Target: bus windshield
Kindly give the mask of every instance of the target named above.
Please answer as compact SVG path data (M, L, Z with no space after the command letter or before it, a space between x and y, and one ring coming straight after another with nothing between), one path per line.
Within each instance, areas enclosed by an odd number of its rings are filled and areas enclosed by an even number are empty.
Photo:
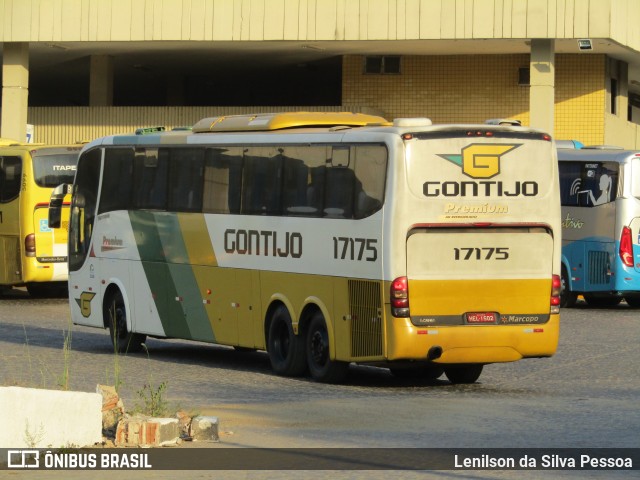
M73 183L76 170L76 165L78 158L78 152L74 152L50 154L39 155L35 154L33 158L34 178L37 185L41 187L52 188L64 183Z

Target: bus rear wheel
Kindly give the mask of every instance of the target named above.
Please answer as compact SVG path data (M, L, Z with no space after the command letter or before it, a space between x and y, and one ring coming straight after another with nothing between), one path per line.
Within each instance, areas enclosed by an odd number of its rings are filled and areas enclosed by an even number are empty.
M483 370L483 364L472 364L470 365L453 365L444 367L444 373L451 383L456 384L468 384L475 383L480 376Z
M330 346L327 328L324 317L319 311L313 314L307 329L306 344L307 364L311 375L314 380L325 383L340 383L346 378L348 371L349 363L330 359Z
M622 297L618 297L611 295L601 295L585 294L584 296L585 300L589 306L598 307L613 307L617 305L622 301Z
M625 296L624 298L629 307L634 308L639 308L640 306L640 296L635 295L631 295L629 296Z
M126 308L122 294L120 290L116 290L108 299L106 303L106 308L104 309L105 321L109 328L111 340L116 353L139 352L143 349L142 345L146 339L146 335L142 334L129 332L127 326L127 315Z
M272 317L268 333L267 349L272 368L277 375L286 376L299 376L306 372L306 364L304 352L304 344L301 338L294 334L291 318L287 310L284 306L279 306L275 311Z

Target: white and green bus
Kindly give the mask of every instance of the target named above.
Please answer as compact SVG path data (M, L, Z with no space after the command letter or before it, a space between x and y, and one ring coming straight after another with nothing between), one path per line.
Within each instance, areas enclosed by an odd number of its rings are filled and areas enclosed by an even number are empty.
M206 118L187 131L149 131L98 139L84 146L73 186L60 186L52 197L50 225L55 225L59 203L68 190L72 195L69 241L69 287L73 323L109 329L118 351L137 350L147 337L188 339L268 352L274 372L285 376L309 374L318 381L335 382L343 379L351 362L387 367L394 375L446 376L453 383L475 383L486 364L554 355L558 342L560 289L560 208L556 150L549 135L523 127L478 125L433 125L426 119L398 119L392 123L365 114L300 112Z

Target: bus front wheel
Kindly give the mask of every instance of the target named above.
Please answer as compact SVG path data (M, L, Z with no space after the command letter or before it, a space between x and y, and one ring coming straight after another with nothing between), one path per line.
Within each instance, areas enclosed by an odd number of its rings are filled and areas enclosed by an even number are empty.
M330 360L330 347L328 333L324 317L320 312L316 312L311 319L307 329L306 344L307 362L310 373L313 379L320 382L329 383L339 383L345 379L348 373L349 363L345 362Z
M483 370L483 364L473 364L471 365L454 365L445 367L444 372L449 381L454 384L468 384L475 383L480 376Z
M268 332L268 341L267 349L272 368L277 375L286 376L299 376L305 373L306 365L304 351L304 345L302 339L294 334L291 319L287 310L284 306L280 306L275 311L272 317Z
M127 315L125 303L121 292L117 289L109 298L106 305L105 313L106 317L105 321L109 328L111 340L116 353L138 352L142 350L142 346L147 336L143 334L129 332L127 326Z
M570 284L567 270L563 265L561 275L561 294L560 307L567 308L574 307L577 301L577 294L569 289Z

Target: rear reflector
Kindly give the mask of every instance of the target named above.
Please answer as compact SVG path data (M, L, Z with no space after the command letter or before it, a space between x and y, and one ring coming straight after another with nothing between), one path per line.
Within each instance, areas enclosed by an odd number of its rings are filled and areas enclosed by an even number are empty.
M624 226L621 233L619 252L619 255L622 261L625 266L633 267L634 263L633 258L633 246L631 232L631 228Z
M405 318L410 316L409 308L408 289L408 281L407 277L397 277L392 283L390 288L391 308L392 315L395 317L401 317Z
M34 233L27 235L24 242L25 246L25 255L28 257L35 257L36 255L36 241Z
M559 275L552 275L552 286L550 302L550 314L556 314L560 312L560 308L561 298L560 298L562 286L561 279Z

